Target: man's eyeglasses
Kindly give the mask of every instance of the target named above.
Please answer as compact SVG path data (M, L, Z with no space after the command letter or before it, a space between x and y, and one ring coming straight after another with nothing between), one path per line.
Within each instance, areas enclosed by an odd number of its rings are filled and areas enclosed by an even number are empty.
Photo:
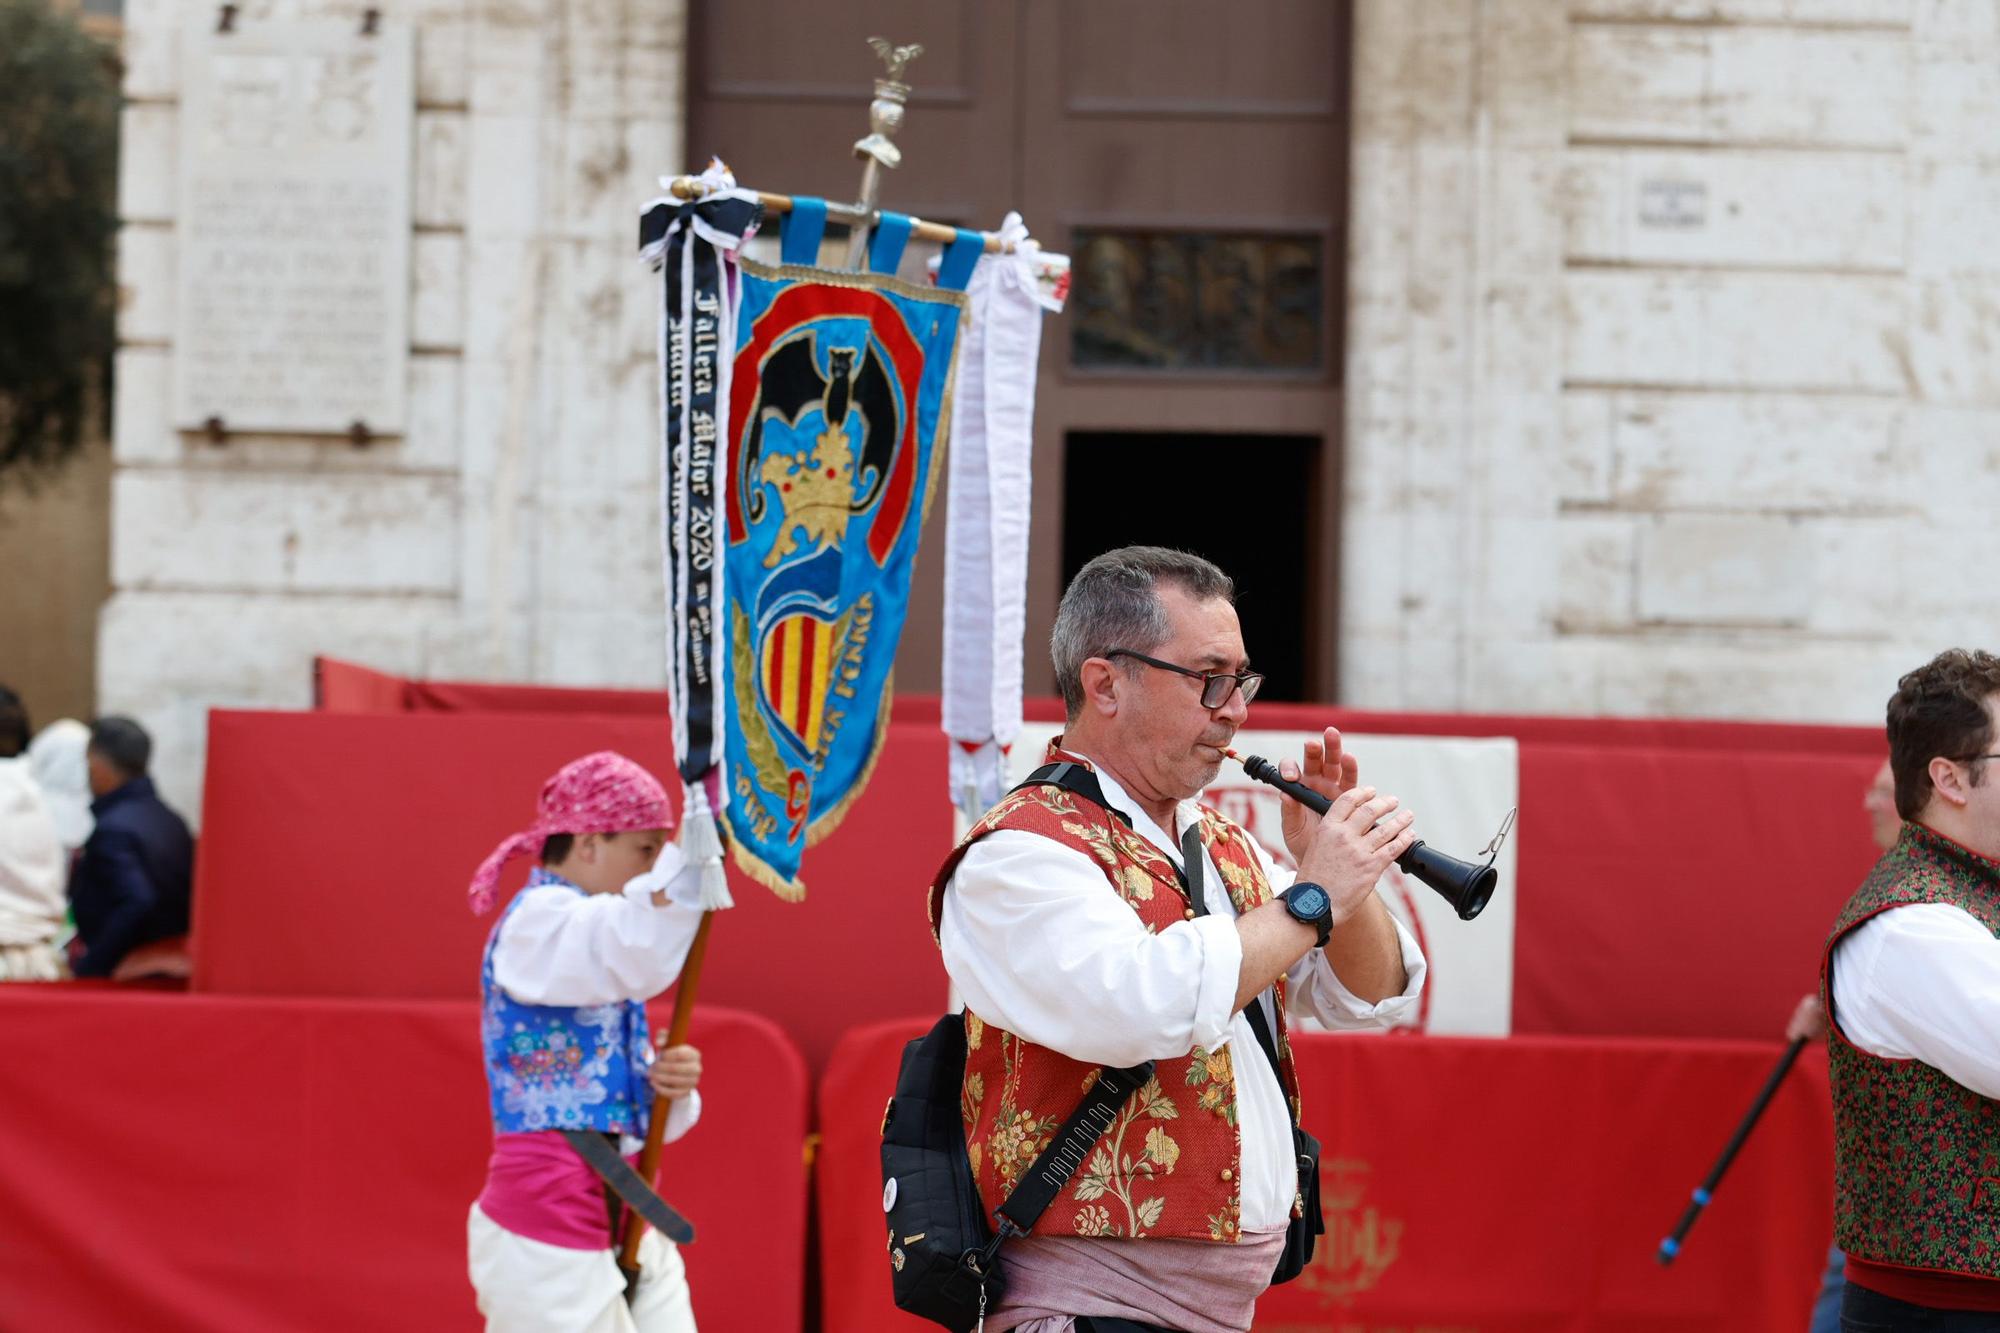
M1133 650L1113 649L1102 655L1107 659L1129 657L1150 666L1201 681L1202 687L1200 701L1203 708L1213 711L1224 707L1239 688L1246 706L1254 699L1265 677L1258 672L1224 673L1197 671L1151 657Z

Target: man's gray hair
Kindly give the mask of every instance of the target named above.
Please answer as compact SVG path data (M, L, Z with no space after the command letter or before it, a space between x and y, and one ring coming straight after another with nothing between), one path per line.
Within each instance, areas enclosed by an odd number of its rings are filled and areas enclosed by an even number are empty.
M1197 601L1221 599L1233 602L1234 586L1230 577L1210 561L1191 553L1155 546L1129 546L1106 552L1089 561L1071 580L1060 602L1051 639L1052 660L1068 718L1073 722L1083 710L1081 670L1085 661L1119 648L1149 653L1166 640L1170 627L1156 591L1161 583L1176 585Z

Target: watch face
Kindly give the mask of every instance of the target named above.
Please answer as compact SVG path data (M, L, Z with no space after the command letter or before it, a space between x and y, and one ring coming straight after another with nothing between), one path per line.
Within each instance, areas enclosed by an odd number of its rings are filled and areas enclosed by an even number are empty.
M1294 915L1305 920L1317 918L1330 911L1330 899L1323 889L1316 885L1306 885L1298 889L1291 898L1290 903Z

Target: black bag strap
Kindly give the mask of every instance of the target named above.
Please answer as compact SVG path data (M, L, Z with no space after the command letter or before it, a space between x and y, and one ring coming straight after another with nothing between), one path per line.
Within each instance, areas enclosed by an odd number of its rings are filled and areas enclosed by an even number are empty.
M1129 828L1132 820L1126 813L1110 806L1095 772L1086 765L1070 761L1060 761L1047 764L1035 770L1010 791L1019 791L1030 786L1053 785L1085 798L1115 817Z
M694 1241L694 1228L687 1220L663 1200L600 1133L593 1131L563 1130L564 1137L585 1161L624 1202L663 1235L682 1246Z
M1152 1077L1154 1062L1150 1061L1128 1068L1102 1067L1099 1077L1048 1146L1040 1153L1003 1204L995 1210L1004 1227L1010 1225L1017 1234L1026 1234L1083 1163L1130 1097Z

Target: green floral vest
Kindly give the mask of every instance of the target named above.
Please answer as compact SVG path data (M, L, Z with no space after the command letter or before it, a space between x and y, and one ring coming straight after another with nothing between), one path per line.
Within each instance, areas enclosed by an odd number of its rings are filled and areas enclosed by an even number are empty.
M2000 866L1921 826L1911 822L1843 910L1834 927L1822 959L1822 999L1834 1021L1829 1047L1836 1139L1836 1242L1852 1256L1882 1265L2000 1280L2000 1104L1961 1085L1936 1068L1917 1060L1890 1060L1861 1051L1842 1035L1832 997L1832 950L1846 934L1879 913L1900 906L1937 903L1960 907L2000 936Z

